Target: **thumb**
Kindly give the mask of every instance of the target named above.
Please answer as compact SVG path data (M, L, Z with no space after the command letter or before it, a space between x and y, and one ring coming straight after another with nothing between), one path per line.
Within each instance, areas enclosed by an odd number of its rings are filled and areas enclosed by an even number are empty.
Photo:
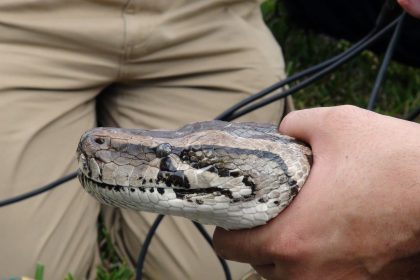
M415 17L420 18L420 1L418 0L398 0L398 2L402 7L405 10L411 15Z
M288 114L282 121L279 128L280 133L293 137L306 142L310 143L314 140L313 137L318 133L322 127L322 120L329 108L314 108L312 109L306 109L298 111L294 111Z

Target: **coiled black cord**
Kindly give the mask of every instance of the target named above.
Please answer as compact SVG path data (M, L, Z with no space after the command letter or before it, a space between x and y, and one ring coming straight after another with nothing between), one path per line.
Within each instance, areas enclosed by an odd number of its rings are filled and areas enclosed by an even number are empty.
M165 215L159 214L150 228L143 244L137 261L136 268L136 280L143 280L143 273L142 273L144 266L146 256L153 237L159 225L163 219ZM209 245L213 248L213 244L210 236L202 225L196 222L193 222L194 225L204 238ZM232 280L231 273L226 261L218 256L217 257L221 265L225 275L226 280Z
M233 111L228 115L227 120L230 121L253 111L269 104L273 102L286 97L297 92L298 91L315 82L324 76L330 73L337 68L342 65L346 62L353 58L391 30L399 21L403 19L403 15L402 15L396 19L389 24L374 35L368 38L366 41L359 45L350 52L345 54L338 60L334 62L320 71L296 85L282 92L255 103L241 110L237 109Z

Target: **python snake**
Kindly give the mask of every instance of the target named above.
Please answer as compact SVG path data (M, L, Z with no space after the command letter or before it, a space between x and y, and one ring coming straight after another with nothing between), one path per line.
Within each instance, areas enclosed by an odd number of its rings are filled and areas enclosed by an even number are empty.
M114 128L93 128L82 135L77 151L77 156L79 163L79 179L85 190L101 202L113 206L165 214L181 216L205 224L212 224L228 229L252 228L266 223L286 208L302 187L309 173L312 161L311 149L305 144L290 137L279 134L275 126L266 124L248 123L233 123L218 121L209 121L189 124L177 130L149 130Z

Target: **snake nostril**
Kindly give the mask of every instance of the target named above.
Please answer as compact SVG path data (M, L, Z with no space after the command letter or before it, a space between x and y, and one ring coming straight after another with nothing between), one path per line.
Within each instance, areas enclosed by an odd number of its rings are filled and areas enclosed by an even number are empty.
M102 138L97 137L97 138L94 139L95 143L99 144L100 145L104 144L105 142L106 141Z

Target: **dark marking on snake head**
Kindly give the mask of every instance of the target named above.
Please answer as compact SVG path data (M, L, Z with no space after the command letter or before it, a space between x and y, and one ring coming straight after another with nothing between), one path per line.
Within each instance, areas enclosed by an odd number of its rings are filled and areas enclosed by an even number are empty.
M135 192L135 189L134 188L130 188L131 193L132 192Z
M241 173L238 171L229 171L229 175L233 177L239 177Z
M153 181L154 180L150 178L149 181L149 183L152 183Z
M156 147L156 156L159 158L167 157L172 151L172 146L168 143L162 143Z
M159 171L157 177L156 183L158 183L162 182L168 187L180 188L184 188L186 189L190 188L190 184L187 178L182 170L178 170L180 171L173 172Z
M265 197L262 197L257 201L260 203L265 203L269 200Z
M233 197L232 192L228 189L221 189L217 187L208 187L210 188L192 189L173 189L175 193L177 198L183 198L187 195L197 195L212 194L216 192L217 192L231 199L233 199Z
M254 194L256 190L256 188L255 184L252 180L250 176L246 175L243 178L242 182L247 186L251 188L252 194Z
M311 153L310 155L306 154L306 157L310 166L312 167L313 163L313 156Z
M183 187L187 189L189 189L191 187L188 179L186 176L183 176Z
M180 199L184 199L186 195L186 194L180 192L176 189L174 190L176 197L176 198Z
M294 197L298 194L298 190L297 186L295 186L290 189L291 193L291 197L293 198Z
M248 195L244 195L243 198L244 201L249 201L253 199L254 199L255 195L256 194L250 194Z
M146 191L144 187L139 187L139 189L141 192L145 192Z
M206 170L209 172L213 173L217 173L218 171L218 169L213 165L211 166Z
M142 182L143 185L147 184L146 183L146 179L143 179Z
M180 159L184 161L188 161L189 159L189 155L188 150L184 149L180 152L179 158L180 156Z
M203 200L199 199L196 199L196 203L199 205L202 205L204 203Z
M215 173L217 174L221 177L227 177L231 176L232 177L236 177L240 176L240 172L236 170L234 171L229 170L231 169L221 167L217 167L213 165L206 170L209 172ZM204 164L203 162L203 167L205 167L209 165L209 163ZM201 167L200 164L197 164L196 168Z
M158 193L162 195L165 193L165 189L163 188L156 188Z
M281 203L279 201L275 201L273 202L275 205L279 205Z
M291 179L288 180L288 185L291 186L295 186L297 182L295 180Z
M160 164L160 170L162 171L166 171L175 172L177 170L173 163L172 159L169 157L165 157L161 159Z
M154 192L154 188L152 186L150 189L149 187L149 192L152 193Z
M117 185L115 186L114 186L113 190L117 192L119 192L120 191L122 187Z
M229 169L223 168L218 168L218 175L221 177L226 177L230 176L230 172Z

